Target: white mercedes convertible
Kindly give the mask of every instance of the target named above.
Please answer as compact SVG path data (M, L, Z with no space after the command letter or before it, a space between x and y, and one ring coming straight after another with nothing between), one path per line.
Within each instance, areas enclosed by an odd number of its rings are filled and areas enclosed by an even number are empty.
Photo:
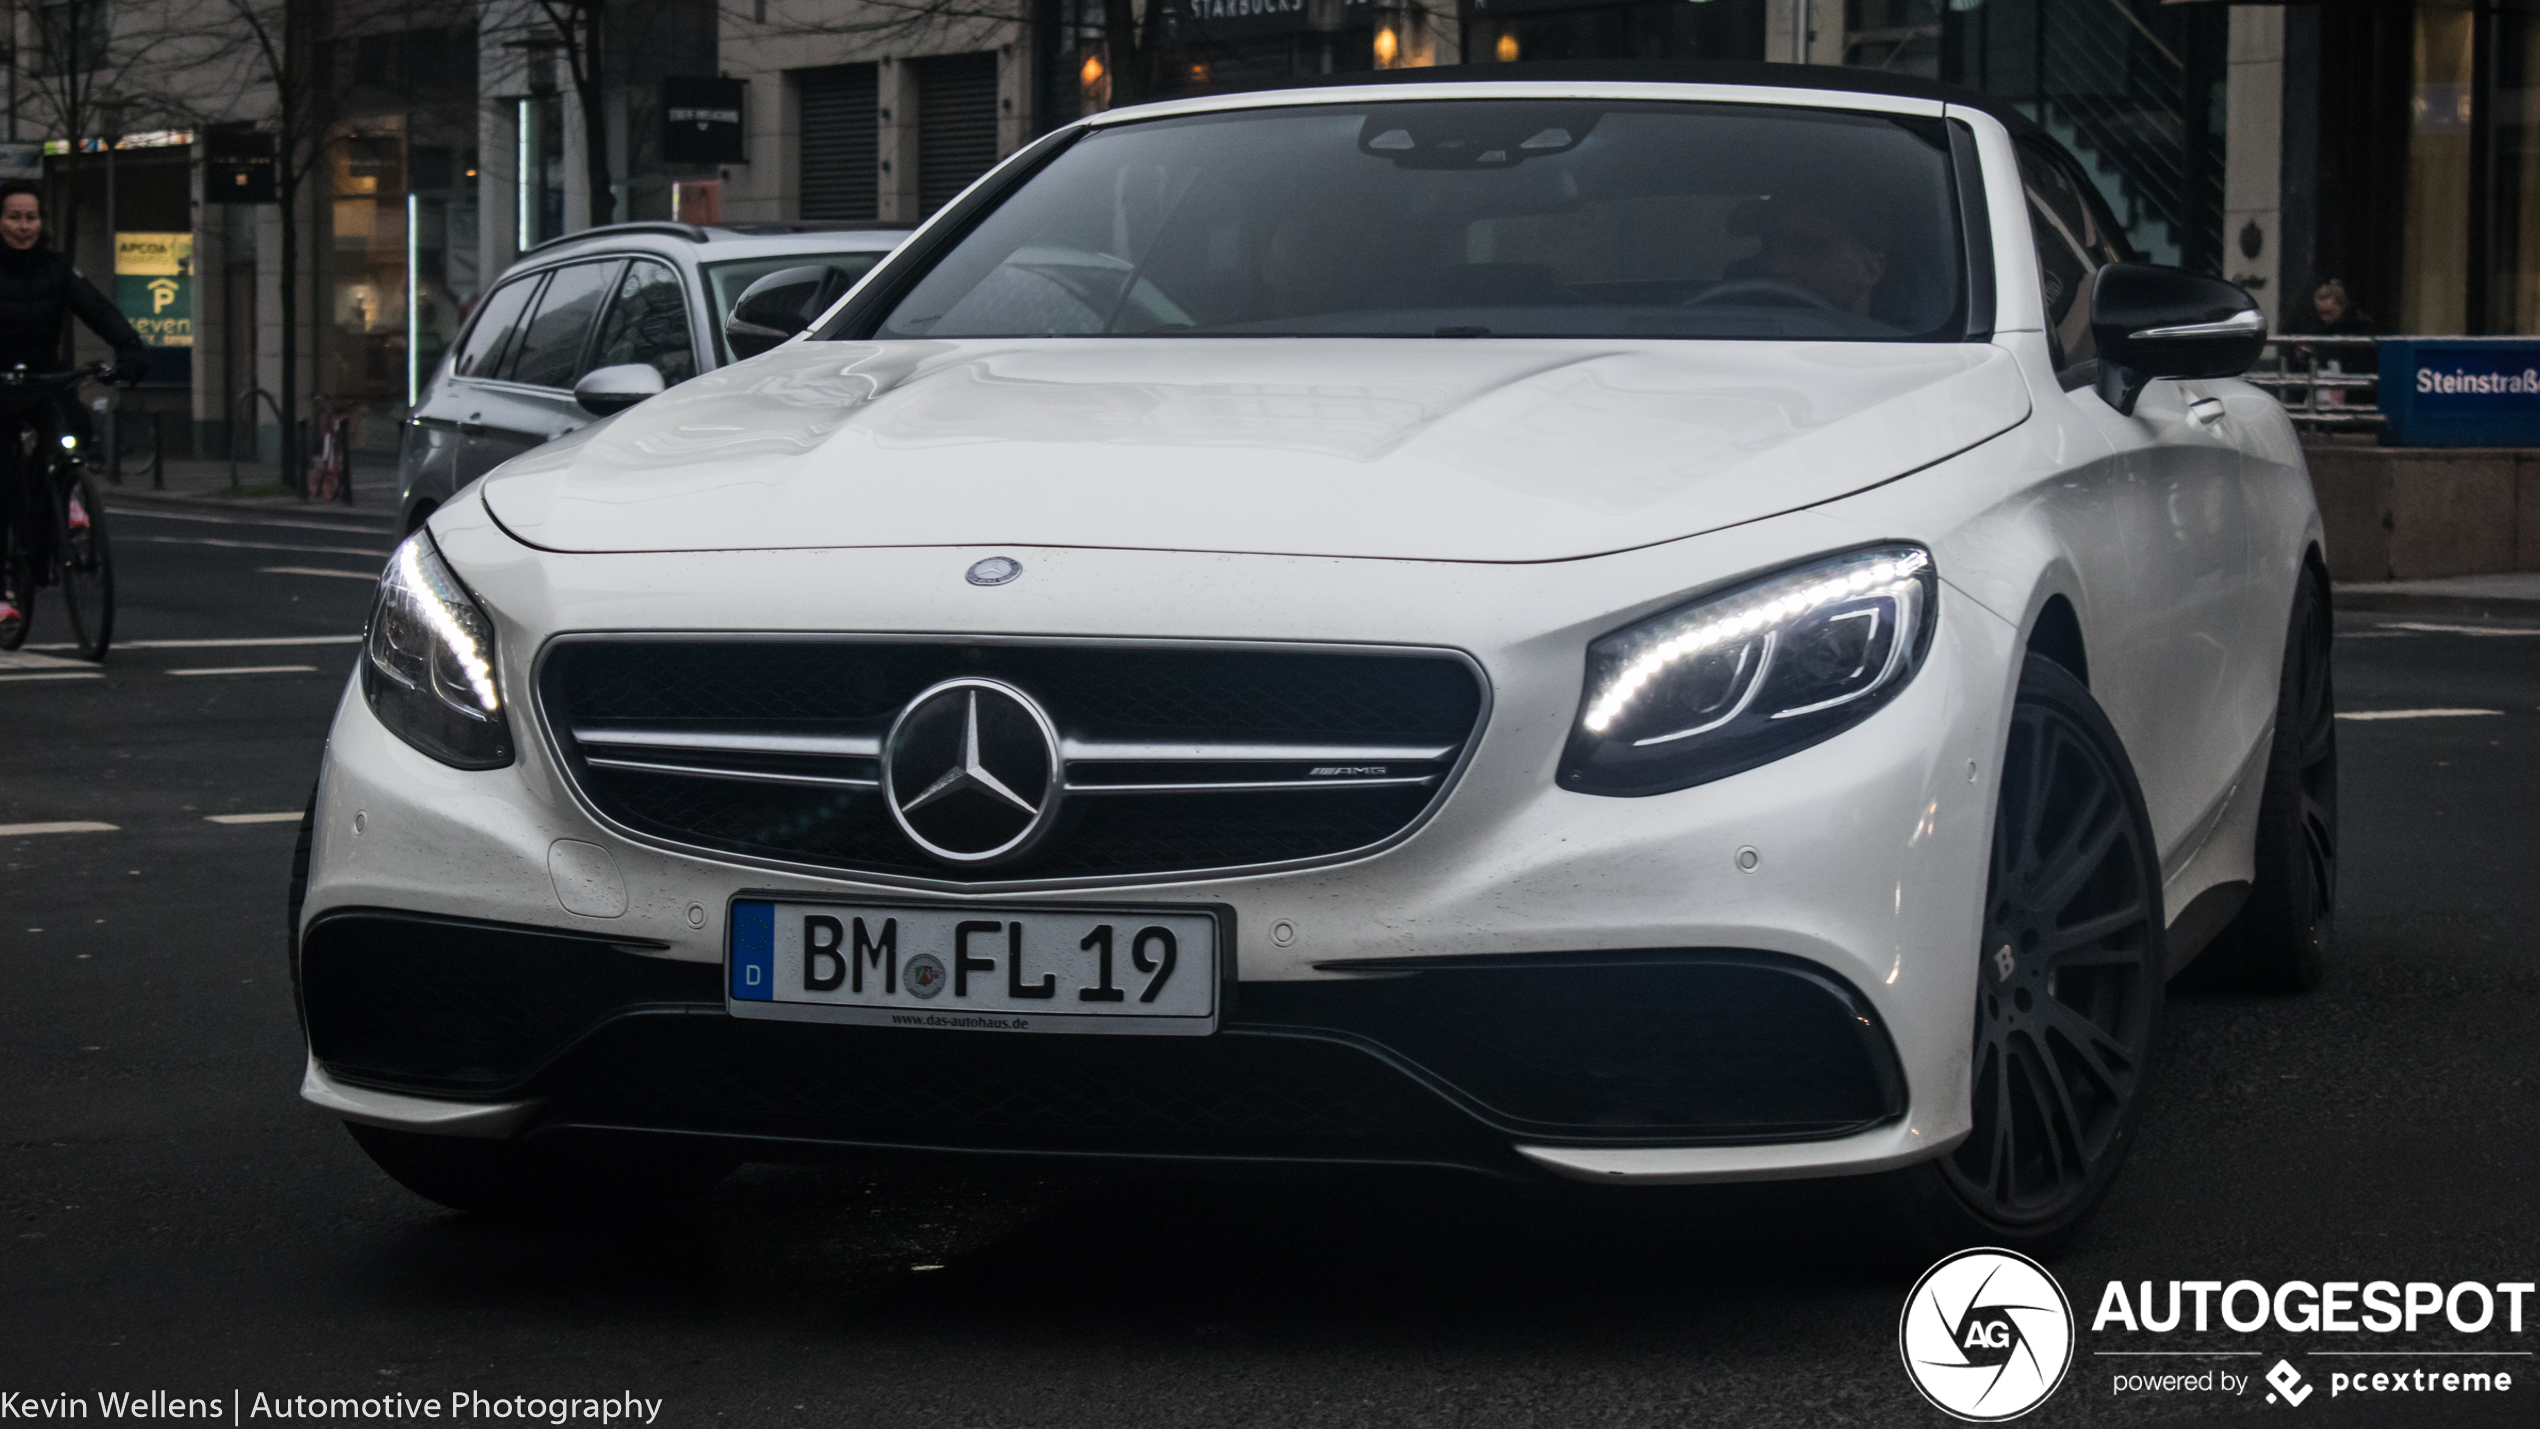
M1132 107L1078 121L1014 154L843 296L798 272L763 279L733 315L742 360L509 462L454 497L394 554L328 745L292 907L293 964L309 1049L302 1091L413 1191L462 1209L692 1196L737 1162L889 1151L1432 1165L1611 1186L1864 1176L1925 1241L2051 1247L2104 1197L2139 1127L2168 979L2200 956L2241 984L2298 990L2320 977L2334 895L2335 775L2322 526L2287 418L2240 374L2265 335L2247 295L2216 279L2138 263L2087 174L2050 138L1984 95L1852 71L1764 68L1508 78L1467 70Z

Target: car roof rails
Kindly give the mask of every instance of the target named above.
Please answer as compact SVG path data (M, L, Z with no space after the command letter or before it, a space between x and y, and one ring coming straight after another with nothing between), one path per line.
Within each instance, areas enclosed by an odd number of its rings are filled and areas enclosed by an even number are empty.
M715 226L721 231L741 236L775 236L837 232L872 231L906 232L917 225L908 222L869 220L797 220L793 221L748 221L725 223Z
M543 241L522 250L522 257L572 243L619 236L644 235L675 237L698 243L708 242L712 235L707 228L694 224L664 221L636 221L596 226Z

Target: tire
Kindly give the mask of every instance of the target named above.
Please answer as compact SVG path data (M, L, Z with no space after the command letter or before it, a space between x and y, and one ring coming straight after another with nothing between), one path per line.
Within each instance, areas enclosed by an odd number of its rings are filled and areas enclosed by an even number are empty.
M2333 937L2338 855L2338 791L2332 660L2334 632L2327 581L2315 567L2306 567L2295 594L2279 685L2278 708L2258 814L2251 891L2240 912L2195 962L2193 977L2199 988L2281 994L2309 991L2323 978Z
M51 505L58 584L74 640L83 658L101 662L111 643L114 620L114 590L112 562L104 509L85 473L74 470L71 482L55 489ZM69 528L67 495L76 489L89 519L87 530L75 532Z
M2032 654L2023 668L2000 780L1977 975L1969 1081L1973 1129L1957 1148L1894 1176L1889 1195L1910 1247L1929 1258L1985 1244L2045 1255L2067 1240L2109 1192L2139 1124L2152 1068L2164 991L2164 923L2158 856L2140 790L2121 742L2085 686L2060 666Z
M384 1172L413 1194L453 1210L498 1216L606 1220L677 1210L699 1200L739 1164L731 1158L620 1142L530 1142L415 1133L347 1122L352 1138Z

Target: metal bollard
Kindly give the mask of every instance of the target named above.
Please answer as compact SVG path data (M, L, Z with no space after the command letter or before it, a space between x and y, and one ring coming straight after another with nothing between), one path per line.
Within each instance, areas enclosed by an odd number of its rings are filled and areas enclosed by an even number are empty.
M167 439L165 425L166 413L154 412L152 416L153 438L153 448L151 466L152 490L165 490L164 467L164 450Z

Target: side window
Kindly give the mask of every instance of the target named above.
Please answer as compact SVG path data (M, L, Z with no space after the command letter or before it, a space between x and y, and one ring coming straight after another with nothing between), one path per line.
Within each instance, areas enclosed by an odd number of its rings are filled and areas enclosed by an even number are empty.
M455 376L491 378L500 370L500 363L537 288L540 279L535 275L500 286L486 298L453 365Z
M613 286L622 265L617 259L572 265L554 271L526 327L507 371L509 380L529 385L553 388L569 388L582 372L582 357L602 303Z
M639 259L630 263L609 306L591 364L593 368L628 363L646 363L656 367L667 384L675 385L695 375L697 368L684 294L676 271L663 263Z
M2091 207L2067 169L2048 154L2025 144L2020 150L2020 166L2039 262L2047 331L2058 368L2068 368L2096 357L2090 326L2090 294L2099 266L2119 259L2119 252L2097 224Z

